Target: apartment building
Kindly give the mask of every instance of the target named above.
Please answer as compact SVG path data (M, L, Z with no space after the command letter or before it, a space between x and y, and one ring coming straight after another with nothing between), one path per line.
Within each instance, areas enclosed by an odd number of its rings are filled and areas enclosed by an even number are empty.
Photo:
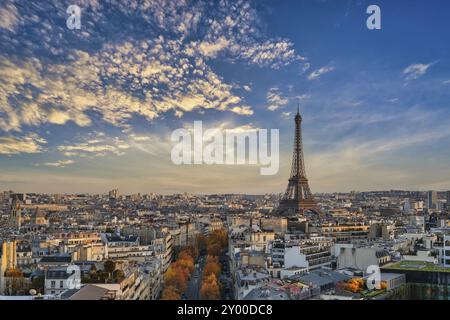
M144 246L139 244L139 237L135 236L122 236L115 234L102 233L101 238L105 246L105 259L117 260L130 261L145 261L145 258L152 255L152 246L148 245Z
M332 243L328 241L300 240L279 240L272 241L269 248L270 255L268 261L268 270L273 277L278 278L288 277L292 275L296 275L303 274L309 271L325 266L329 266L331 263L331 249Z

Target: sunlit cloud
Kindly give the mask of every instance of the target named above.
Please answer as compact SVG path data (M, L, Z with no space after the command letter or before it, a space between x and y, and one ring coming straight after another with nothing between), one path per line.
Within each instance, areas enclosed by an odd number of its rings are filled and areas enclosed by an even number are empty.
M40 153L44 151L43 144L44 146L47 142L44 138L40 137L36 134L30 132L28 135L21 137L8 136L4 137L0 137L0 155L10 155L24 153L29 153L31 154L36 153Z
M6 29L8 31L14 33L16 28L19 23L19 16L18 11L14 4L5 2L5 3L0 6L0 28Z
M126 150L130 148L130 144L127 142L117 137L107 137L94 133L89 136L76 143L67 145L61 145L57 146L57 150L67 157L72 157L76 156L81 157L96 157L109 155L113 155L120 156L124 154Z
M73 160L58 160L60 161L52 162L48 162L42 163L43 166L54 167L64 168L66 166L75 163L75 161ZM36 166L40 166L40 164L36 164Z

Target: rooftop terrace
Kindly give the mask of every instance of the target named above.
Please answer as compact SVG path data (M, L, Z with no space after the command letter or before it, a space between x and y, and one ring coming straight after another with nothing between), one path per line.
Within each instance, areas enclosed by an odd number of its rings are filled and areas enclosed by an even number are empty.
M447 268L440 265L436 265L432 263L428 262L414 261L401 261L399 262L398 262L383 266L384 269L411 270L416 271L441 272L450 272L450 268Z

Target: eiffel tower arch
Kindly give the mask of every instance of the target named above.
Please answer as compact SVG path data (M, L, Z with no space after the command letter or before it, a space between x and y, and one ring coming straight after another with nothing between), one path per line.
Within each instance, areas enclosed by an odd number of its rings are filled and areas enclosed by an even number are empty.
M303 152L302 135L301 126L302 118L299 112L299 108L297 108L297 113L295 117L295 137L291 171L286 191L283 196L276 211L276 215L288 216L303 215L305 212L310 211L320 214L319 209L310 189L306 175Z

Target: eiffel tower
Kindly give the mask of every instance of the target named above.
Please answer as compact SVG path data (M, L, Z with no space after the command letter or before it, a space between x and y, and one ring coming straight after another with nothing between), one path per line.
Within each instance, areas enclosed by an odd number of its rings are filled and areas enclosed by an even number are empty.
M299 112L299 107L297 107L297 113L295 117L295 137L291 171L287 188L283 197L280 201L278 209L276 210L276 214L286 216L302 215L307 211L311 211L316 213L320 213L316 202L311 192L306 175L304 163L301 126L302 118Z

